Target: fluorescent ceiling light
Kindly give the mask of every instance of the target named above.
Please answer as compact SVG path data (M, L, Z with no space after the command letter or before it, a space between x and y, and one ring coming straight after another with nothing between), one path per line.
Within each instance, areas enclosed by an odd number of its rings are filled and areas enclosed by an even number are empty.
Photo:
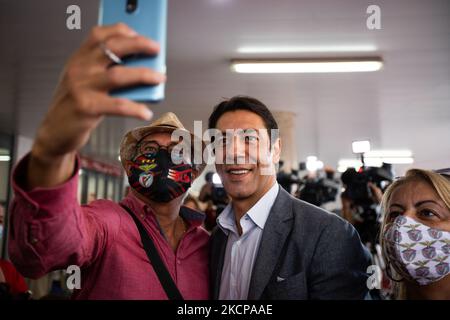
M354 159L342 159L338 161L338 166L349 167L358 168L362 166L362 162L360 160Z
M340 159L338 163L338 169L337 167L338 172L344 172L349 168L353 168L356 170L357 170L362 166L362 162L360 160L354 159Z
M370 158L365 158L365 164L366 166L377 167L381 167L383 163L392 164L410 164L414 163L414 161L413 157L374 157Z
M0 161L4 161L6 162L11 160L9 159L11 159L9 155L0 155Z
M234 72L241 73L330 73L353 72L369 72L379 70L382 66L382 60L379 58L359 58L351 59L345 58L347 59L280 59L276 60L272 59L268 60L258 59L246 59L232 60L232 64L231 67Z
M383 163L394 164L410 164L414 163L414 159L411 157L372 157L370 158L365 158L365 165L369 167L381 167ZM355 168L357 171L362 165L361 160L355 159L341 159L338 163L338 172L344 172L349 168Z
M411 157L384 157L386 158L382 158L383 162L390 164L410 164L414 163L414 159Z
M364 160L365 166L372 167L381 167L383 164L383 159L381 158L365 158Z
M357 154L369 152L371 147L370 145L370 141L366 140L362 140L360 141L356 141L352 142L352 149L353 153L359 153Z
M380 157L412 157L412 152L408 150L373 150L365 153L364 155L366 158L375 157L373 158Z
M410 150L375 150L364 153L365 162L368 166L372 166L368 163L373 162L377 162L393 164L410 164L414 163L413 155Z
M226 4L232 1L228 0L211 0L212 3L215 4L221 5Z
M373 45L342 45L302 46L285 46L267 45L265 46L261 45L258 46L249 46L239 47L237 50L238 53L249 54L281 53L324 53L329 52L333 53L340 52L372 52L378 49Z

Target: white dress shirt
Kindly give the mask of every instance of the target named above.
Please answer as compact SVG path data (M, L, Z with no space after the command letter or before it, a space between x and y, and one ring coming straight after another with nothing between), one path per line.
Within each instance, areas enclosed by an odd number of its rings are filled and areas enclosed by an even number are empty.
M252 272L258 251L260 242L264 227L272 207L278 194L279 188L278 182L274 184L258 202L240 219L240 224L242 228L242 235L239 236L237 227L235 221L235 217L231 203L226 207L217 219L218 225L228 236L220 287L219 299L224 300L245 300L247 299Z

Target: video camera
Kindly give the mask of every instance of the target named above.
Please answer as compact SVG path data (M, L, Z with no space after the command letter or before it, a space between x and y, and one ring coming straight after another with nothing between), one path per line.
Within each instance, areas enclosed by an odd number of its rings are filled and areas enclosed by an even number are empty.
M351 200L356 205L367 207L371 206L374 202L372 192L369 186L369 182L371 182L383 191L385 183L393 182L393 176L391 166L392 165L384 163L382 167L379 168L375 167L362 167L358 172L353 168L347 169L341 176L342 181L345 186L345 191L341 194L345 197Z
M216 207L217 214L218 214L225 208L229 201L229 199L225 189L222 184L215 181L214 182L213 176L214 178L214 174L213 172L209 172L205 174L205 179L207 183L211 184L211 194L209 195L210 199Z
M345 186L345 190L341 196L351 200L355 217L360 221L354 225L360 236L363 243L371 243L370 250L374 252L376 243L378 243L378 232L380 227L380 223L379 219L380 215L379 204L373 196L372 190L369 186L369 181L382 190L383 190L387 184L393 180L391 165L383 164L382 168L370 167L362 167L358 172L354 169L347 169L341 176L341 180Z
M339 188L338 182L333 179L327 178L318 178L308 179L308 178L304 181L299 193L299 199L300 199L317 206L320 206L326 203L335 201Z
M296 194L297 197L302 200L317 206L320 206L328 202L335 201L339 188L339 183L334 178L334 172L329 171L325 171L326 177L308 177L300 178L298 170L293 170L289 173L281 171L277 174L277 181L283 188L289 192L291 192L293 186L297 185L298 188ZM306 170L306 166L305 162L299 162L299 170ZM280 160L280 169L284 163Z

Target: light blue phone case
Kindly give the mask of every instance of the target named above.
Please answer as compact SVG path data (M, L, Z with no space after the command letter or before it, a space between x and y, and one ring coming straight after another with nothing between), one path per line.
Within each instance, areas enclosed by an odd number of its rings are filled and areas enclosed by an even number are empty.
M162 73L166 73L166 48L167 16L168 0L137 0L137 9L133 12L129 13L126 8L128 0L101 0L99 12L99 25L109 25L122 22L129 26L139 34L150 38L160 44L160 53L156 56L136 56L125 58L123 61L126 66L147 67ZM135 101L156 102L163 100L165 87L163 83L156 86L141 85L117 90L110 92L112 96L127 98Z

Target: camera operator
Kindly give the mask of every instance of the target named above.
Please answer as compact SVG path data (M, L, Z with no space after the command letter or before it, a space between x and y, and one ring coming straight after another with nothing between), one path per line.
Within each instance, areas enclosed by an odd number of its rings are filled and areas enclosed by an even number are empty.
M349 199L345 193L341 193L342 209L342 216L348 221L354 225L356 225L363 222L362 218L358 215L356 213L354 209L354 204L351 199ZM374 203L378 205L381 204L381 200L383 193L381 189L371 182L368 183L368 184Z
M370 167L364 168L357 172L354 168L347 169L341 176L345 191L341 193L342 207L342 216L355 226L360 235L362 242L368 246L371 251L375 252L375 244L378 243L378 232L380 225L380 206L383 193L382 188L383 182L392 182L392 174L388 165L384 164L382 168L374 168Z

